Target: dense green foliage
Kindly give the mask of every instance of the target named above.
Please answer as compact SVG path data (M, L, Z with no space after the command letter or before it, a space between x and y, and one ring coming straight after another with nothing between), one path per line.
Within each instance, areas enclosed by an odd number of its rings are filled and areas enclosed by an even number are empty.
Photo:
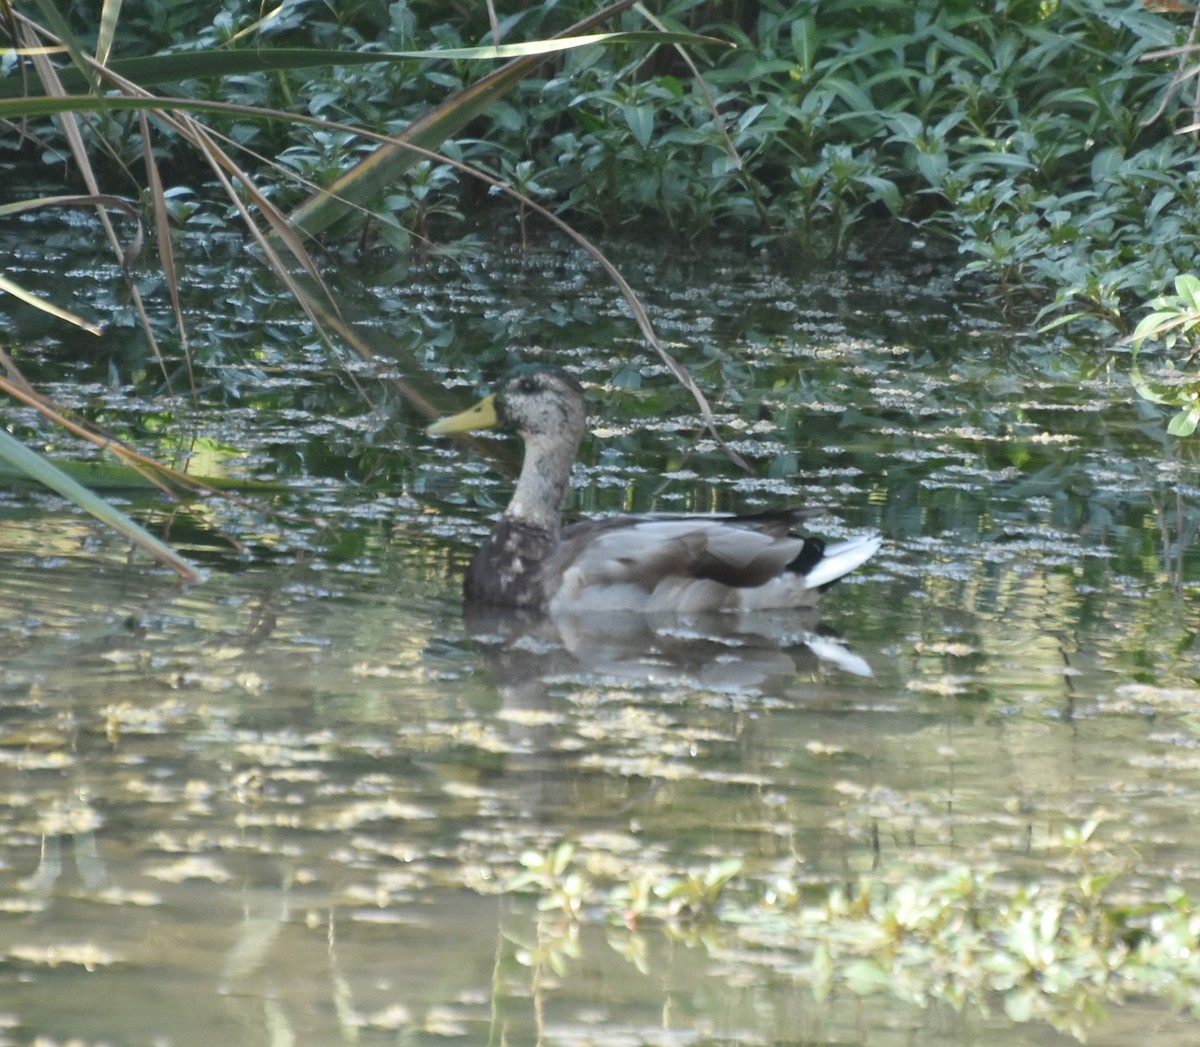
M969 269L989 274L1006 294L1028 292L1053 315L1092 317L1123 331L1122 307L1157 294L1172 277L1191 268L1197 249L1197 161L1192 140L1171 134L1185 100L1167 97L1173 62L1139 62L1146 52L1181 42L1184 23L1146 10L1138 0L935 2L717 3L671 0L658 6L662 23L731 41L692 54L704 82L671 49L595 48L556 58L444 151L512 184L585 228L656 227L684 240L722 233L804 257L825 257L880 236L880 221L902 237L914 231L955 244ZM256 10L230 1L215 18L205 6L166 0L125 11L113 57L183 48L305 46L399 50L491 42L484 5L297 3L261 25ZM414 63L261 75L182 85L182 92L286 109L394 133L482 73L478 62ZM495 214L488 190L449 166L425 163L375 203L411 233L444 239L462 234L481 213ZM375 146L345 133L239 119L224 129L240 144L310 183L325 184ZM548 36L595 7L565 0L500 15L506 42ZM180 154L168 168L180 196L203 193L204 172ZM283 206L302 201L309 188L260 171ZM119 163L135 166L133 125L110 139L130 151ZM187 209L195 222L225 220L202 207ZM622 28L646 28L641 15L629 11ZM406 237L380 226L396 247Z

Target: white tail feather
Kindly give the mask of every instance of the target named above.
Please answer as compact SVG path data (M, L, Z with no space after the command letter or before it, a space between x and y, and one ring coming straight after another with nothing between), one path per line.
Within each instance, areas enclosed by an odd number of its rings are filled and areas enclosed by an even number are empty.
M805 585L810 588L817 588L834 581L856 569L872 557L882 546L882 538L874 533L827 546L823 557L804 577Z

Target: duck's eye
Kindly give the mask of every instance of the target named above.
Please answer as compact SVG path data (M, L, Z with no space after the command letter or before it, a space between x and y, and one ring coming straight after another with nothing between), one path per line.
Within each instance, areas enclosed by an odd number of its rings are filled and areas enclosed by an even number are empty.
M540 388L538 381L532 377L525 377L520 379L518 386L519 391L527 394L535 392Z

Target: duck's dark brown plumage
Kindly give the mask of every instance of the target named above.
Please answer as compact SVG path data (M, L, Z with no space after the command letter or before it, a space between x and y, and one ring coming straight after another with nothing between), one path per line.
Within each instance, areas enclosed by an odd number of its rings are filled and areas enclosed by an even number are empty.
M511 371L476 407L430 427L430 433L441 434L500 425L518 432L525 442L525 459L511 503L467 569L463 595L470 603L527 608L556 615L597 611L699 612L724 609L754 609L812 605L830 583L865 562L879 549L880 539L873 534L826 547L822 539L795 535L793 531L815 511L797 508L743 516L679 516L613 517L560 527L560 516L569 488L570 470L586 425L585 397L579 383L561 368L530 364Z
M464 597L468 602L541 609L546 601L542 579L542 567L552 555L557 544L553 535L544 529L504 515L498 521L490 537L473 556L464 578Z

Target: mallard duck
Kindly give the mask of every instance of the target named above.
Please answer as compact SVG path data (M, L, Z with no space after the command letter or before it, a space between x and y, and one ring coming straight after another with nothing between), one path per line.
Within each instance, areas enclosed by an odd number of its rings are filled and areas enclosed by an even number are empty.
M792 531L804 520L821 511L793 508L741 516L670 515L622 516L582 521L562 528L560 518L569 489L570 472L586 426L585 395L577 379L558 367L532 363L512 369L481 402L459 414L434 423L427 432L434 436L498 427L517 432L524 442L524 460L512 500L469 565L463 585L467 603L520 608L551 615L613 611L696 613L720 610L756 610L813 605L828 585L867 561L882 545L874 534L827 546L821 538L796 536Z

